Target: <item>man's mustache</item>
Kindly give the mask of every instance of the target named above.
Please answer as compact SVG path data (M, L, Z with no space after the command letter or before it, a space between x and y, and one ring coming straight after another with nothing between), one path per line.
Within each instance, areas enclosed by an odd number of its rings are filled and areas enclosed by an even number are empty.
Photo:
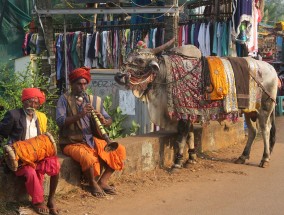
M28 107L28 108L25 109L27 110L35 111L35 108Z

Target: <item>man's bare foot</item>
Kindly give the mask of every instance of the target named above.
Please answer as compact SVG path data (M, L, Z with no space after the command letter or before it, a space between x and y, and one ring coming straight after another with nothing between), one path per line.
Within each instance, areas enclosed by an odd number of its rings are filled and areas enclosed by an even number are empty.
M99 185L103 191L107 194L112 195L117 195L117 192L114 186L111 186L107 184L99 182Z
M49 209L49 214L54 215L59 215L59 210L54 203L53 200L49 200L51 201L48 201L47 206Z
M91 194L96 197L98 198L102 198L105 197L105 194L103 190L98 184L94 184L91 188Z

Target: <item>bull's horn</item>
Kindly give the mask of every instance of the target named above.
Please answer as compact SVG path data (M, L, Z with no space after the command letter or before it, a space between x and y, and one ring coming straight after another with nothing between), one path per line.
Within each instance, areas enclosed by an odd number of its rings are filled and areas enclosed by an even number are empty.
M158 47L152 49L152 53L155 54L157 54L171 46L174 42L175 40L175 38L172 39L166 43Z

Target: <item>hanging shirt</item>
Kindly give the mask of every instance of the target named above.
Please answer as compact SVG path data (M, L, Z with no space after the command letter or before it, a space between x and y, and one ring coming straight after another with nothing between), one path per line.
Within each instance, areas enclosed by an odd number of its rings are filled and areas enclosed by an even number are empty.
M88 57L88 53L92 37L92 34L87 33L86 40L85 56L84 66L87 67L91 68L92 66L92 60Z
M63 59L63 49L64 51L63 42L63 34L59 34L58 37L57 41L56 42L56 51L57 59L56 64L57 62L56 68L57 80L60 80L62 76L61 71L62 71Z
M221 44L222 30L222 23L218 23L217 30L217 56L222 56L221 49Z
M201 23L199 30L198 37L199 48L203 56L205 56L206 51L205 46L205 23Z
M250 26L252 22L252 6L253 0L233 0L233 17L232 22L233 20L233 25L234 37L237 38L240 32L240 26L243 21L247 21Z
M218 24L216 21L214 24L213 42L212 50L212 54L217 55L217 45L218 47L217 42L217 36Z
M211 25L209 21L206 28L205 37L205 56L209 56L211 55L210 42L210 25Z
M227 23L223 22L222 27L221 45L221 56L227 56L228 54L228 46L227 48L228 42L227 42L228 40L228 34L227 27Z

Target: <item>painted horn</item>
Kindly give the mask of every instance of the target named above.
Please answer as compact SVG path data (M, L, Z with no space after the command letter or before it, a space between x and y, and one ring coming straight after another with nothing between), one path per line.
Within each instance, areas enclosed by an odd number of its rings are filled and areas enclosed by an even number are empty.
M175 40L175 38L172 38L171 40L164 44L158 47L152 49L152 53L155 54L157 54L171 46L174 42Z

